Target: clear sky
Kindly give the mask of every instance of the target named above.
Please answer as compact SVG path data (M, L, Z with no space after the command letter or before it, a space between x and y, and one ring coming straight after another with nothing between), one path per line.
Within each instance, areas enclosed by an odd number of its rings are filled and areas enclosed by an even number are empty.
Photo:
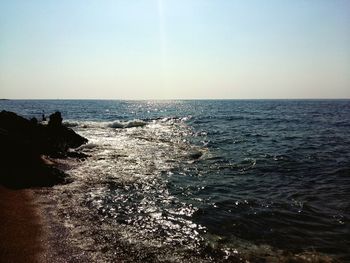
M0 0L0 98L36 98L157 99L209 99L222 98L226 99L267 98L350 98L350 0L344 0L57 0Z

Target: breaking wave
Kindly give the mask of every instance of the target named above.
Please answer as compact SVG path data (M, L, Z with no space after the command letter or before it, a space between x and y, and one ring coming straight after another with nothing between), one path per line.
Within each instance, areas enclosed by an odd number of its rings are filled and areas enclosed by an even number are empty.
M147 123L145 121L139 120L133 120L131 121L124 122L118 121L116 121L107 125L108 127L113 128L118 128L116 129L125 128L142 127L146 125Z
M191 218L198 208L179 199L169 191L169 180L173 174L173 170L182 169L182 162L189 163L201 158L207 149L191 144L186 138L192 135L193 131L185 122L188 118L163 118L146 122L141 120L105 122L68 122L70 126L75 128L79 133L89 139L89 143L80 147L81 151L92 156L85 162L71 165L71 169L67 171L75 182L57 189L60 193L55 195L60 212L64 214L64 226L74 226L75 231L71 238L73 243L77 243L86 248L85 242L80 241L81 229L89 228L97 232L93 235L85 232L86 238L99 239L105 239L104 246L114 246L126 243L133 247L139 247L143 254L149 256L157 253L155 261L165 258L176 257L178 262L183 262L190 251L194 251L203 241L201 233L205 232L205 227L194 223ZM107 224L111 230L99 234L100 224ZM100 261L111 261L114 256L107 253L102 257L111 257ZM183 247L174 253L172 246ZM88 247L89 251L97 248ZM118 236L116 241L115 237L116 231ZM73 236L76 231L79 235ZM132 258L131 254L126 257ZM73 208L72 203L76 204Z

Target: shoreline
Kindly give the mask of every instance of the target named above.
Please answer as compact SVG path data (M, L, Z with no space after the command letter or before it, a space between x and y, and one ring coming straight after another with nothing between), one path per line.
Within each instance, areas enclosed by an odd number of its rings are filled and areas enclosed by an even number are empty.
M68 184L72 180L57 165L53 158L74 158L85 159L86 155L73 150L89 141L63 125L61 113L57 111L49 116L48 124L41 123L35 118L28 120L14 113L3 110L0 114L0 139L2 147L0 154L2 172L0 179L0 263L15 262L72 262L70 253L73 249L67 241L67 232L57 219L54 212L55 208L44 205L51 201L46 199L50 196L40 194L53 190L53 186L60 184ZM73 262L88 262L82 260ZM84 258L79 255L79 259Z
M0 209L1 213L0 222L0 262L4 263L9 262L44 262L45 252L46 252L45 241L45 228L43 220L40 213L40 210L36 202L33 190L27 189L13 190L0 185Z

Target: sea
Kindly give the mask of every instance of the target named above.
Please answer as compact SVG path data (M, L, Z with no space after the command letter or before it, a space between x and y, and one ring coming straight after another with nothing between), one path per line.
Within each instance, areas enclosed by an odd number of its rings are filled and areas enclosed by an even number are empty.
M44 194L50 200L58 222L67 230L68 244L76 248L76 254L71 256L79 263L80 252L92 258L94 262L114 262L119 258L123 262L299 262L320 259L313 262L350 262L350 100L183 100L161 101L83 100L0 100L0 110L12 111L27 118L47 116L56 111L61 111L65 125L90 140L78 150L90 156L85 160L67 159L55 160L72 179L71 183L47 189Z

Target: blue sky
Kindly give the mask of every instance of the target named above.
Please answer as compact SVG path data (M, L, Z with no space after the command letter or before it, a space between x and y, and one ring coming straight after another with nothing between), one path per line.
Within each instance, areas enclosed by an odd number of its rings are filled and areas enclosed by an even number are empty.
M0 98L84 98L117 99L171 99L222 98L226 99L267 98L350 98L350 1L330 0L245 0L116 0L112 1L74 0L10 1L0 0Z

